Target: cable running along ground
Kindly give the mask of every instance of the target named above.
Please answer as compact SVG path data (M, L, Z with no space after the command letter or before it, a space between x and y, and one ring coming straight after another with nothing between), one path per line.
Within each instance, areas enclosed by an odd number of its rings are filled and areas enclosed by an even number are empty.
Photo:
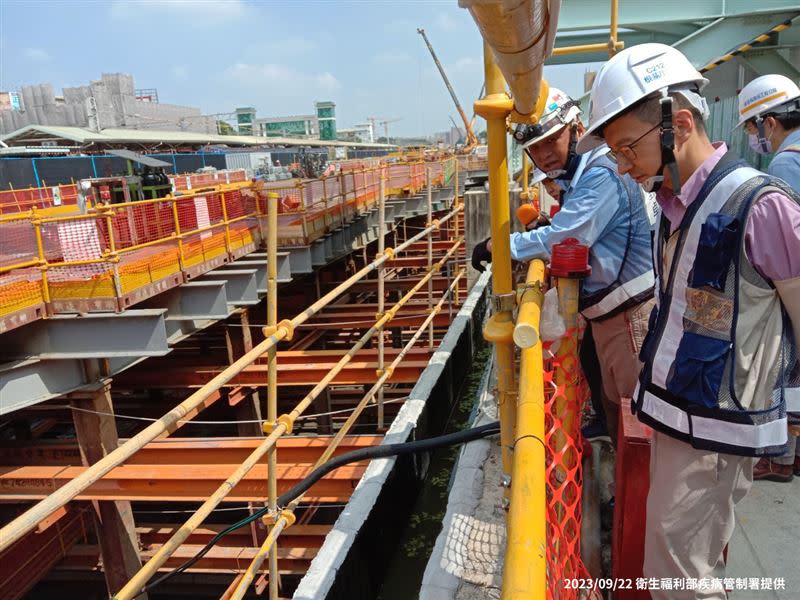
M364 460L397 456L429 451L442 447L460 444L498 434L500 430L499 422L494 422L480 426L449 434L411 442L384 445L352 451L331 459L316 469L304 479L277 498L277 511L279 512L294 499L300 497L315 483L331 471L347 464ZM204 557L218 541L228 534L260 518L270 511L265 507L231 525L217 534L193 557L175 569L163 575L143 588L141 593L148 593L171 578L184 572Z

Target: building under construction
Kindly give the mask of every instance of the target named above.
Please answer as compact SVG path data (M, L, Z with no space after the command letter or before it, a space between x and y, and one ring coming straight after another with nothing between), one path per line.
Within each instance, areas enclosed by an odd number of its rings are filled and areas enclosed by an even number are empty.
M463 0L485 40L485 93L474 110L487 124L488 152L425 149L392 152L369 143L351 146L382 155L336 159L336 140L315 140L331 152L322 174L279 178L221 162L201 173L178 167L191 150L227 142L244 153L267 140L183 132L29 126L5 136L6 150L81 149L94 170L63 181L0 192L0 598L297 598L301 600L399 598L650 598L642 567L651 431L623 410L616 461L618 479L612 523L601 524L604 446L586 442L579 428L590 393L577 355L584 326L577 300L589 250L570 240L545 261L513 266L508 241L519 203L535 204L537 213L551 208L541 185L530 183L531 165L510 141L515 123L536 124L544 109L543 65L609 58L625 47L653 40L679 47L711 82L709 132L732 141L737 87L760 72L782 70L797 79L799 5L776 0L761 8L732 0L676 7L659 17L648 2L524 1L509 15L506 3ZM788 568L796 535L797 487L768 488L756 499L771 510L751 509L728 549L732 587L745 571L782 600L800 580ZM563 329L555 339L541 339L544 293L556 286ZM492 270L481 275L466 264L474 246L492 235ZM99 173L89 148L101 149L127 167L126 173ZM336 130L332 103L321 103L317 117ZM407 530L427 520L434 534L419 540ZM577 581L632 582L612 591ZM272 144L305 145L306 139L270 138Z

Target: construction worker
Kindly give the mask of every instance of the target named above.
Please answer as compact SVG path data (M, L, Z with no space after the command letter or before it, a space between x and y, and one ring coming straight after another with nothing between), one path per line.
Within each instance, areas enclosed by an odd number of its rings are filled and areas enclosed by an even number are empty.
M575 149L578 137L584 132L579 104L561 91L551 87L545 111L537 125L518 127L514 138L522 144L535 166L557 181L562 189L561 206L549 225L524 232L511 234L511 255L514 260L549 259L552 246L568 238L575 238L589 247L591 273L583 282L580 299L580 309L584 317L590 320L600 362L606 423L612 442L616 443L620 398L632 396L640 366L638 352L645 333L653 295L654 281L651 258L651 241L641 190L631 178L618 176L614 164L607 158L608 148L602 147L586 156L578 156ZM491 262L491 240L486 240L475 247L472 257L473 267L483 271L482 262Z
M642 351L643 367L632 406L639 419L654 429L651 445L650 476L645 535L644 577L705 581L698 589L649 590L654 599L727 598L717 578L724 577L724 550L735 528L734 506L745 496L752 482L753 457L783 454L787 441L786 400L800 393L794 365L800 318L800 197L781 181L760 173L727 151L726 144L709 142L704 124L709 108L700 93L707 81L679 50L660 44L640 44L616 54L600 69L592 88L589 127L577 146L578 153L590 152L606 143L620 171L656 192L662 211L657 228L654 263L657 277L656 304Z
M743 126L748 136L750 147L760 154L776 153L767 169L768 174L781 178L800 194L800 87L784 75L773 74L756 78L742 89L739 95L739 108L740 118L738 126ZM763 457L754 465L753 480L768 480L788 483L796 475L800 476L800 447L795 436L790 433L786 454L772 459ZM800 412L800 405L794 407L787 401L787 411ZM794 225L800 230L800 219Z

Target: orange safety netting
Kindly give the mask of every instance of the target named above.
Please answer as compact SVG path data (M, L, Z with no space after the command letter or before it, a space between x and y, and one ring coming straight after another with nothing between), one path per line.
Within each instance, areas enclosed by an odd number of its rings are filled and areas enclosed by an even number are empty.
M555 354L551 352L552 343L544 343L545 424L547 516L547 599L567 600L593 597L591 590L577 589L571 584L576 579L588 580L589 574L581 559L580 539L581 535L582 464L583 452L580 430L582 409L589 396L589 390L580 367L576 330L565 333Z
M169 176L171 182L176 190L182 191L191 190L203 187L234 183L247 181L248 178L246 169L233 169L231 170L222 170L203 173L179 175L173 175Z
M64 205L77 205L77 184L64 184L62 185L34 188L0 190L0 215L25 212L35 208L41 209Z

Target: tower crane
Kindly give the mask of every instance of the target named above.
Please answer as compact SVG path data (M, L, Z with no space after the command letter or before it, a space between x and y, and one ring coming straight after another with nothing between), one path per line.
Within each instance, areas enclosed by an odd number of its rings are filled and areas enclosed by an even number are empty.
M383 125L384 129L384 135L387 144L390 143L389 139L388 124L396 122L401 121L403 117L395 118L368 117L367 116L367 120L371 123L373 132L377 132L375 127L376 123L379 125Z
M465 147L461 150L465 153L469 152L479 143L475 135L472 126L465 113L451 85L442 65L438 59L434 50L426 34L424 29L418 27L417 31L422 37L425 42L449 92L459 114L463 122L466 134Z

